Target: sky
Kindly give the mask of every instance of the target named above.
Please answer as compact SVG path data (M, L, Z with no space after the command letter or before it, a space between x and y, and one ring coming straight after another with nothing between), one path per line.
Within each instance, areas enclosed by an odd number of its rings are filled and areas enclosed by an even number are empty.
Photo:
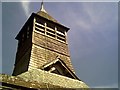
M47 12L59 22L64 25L70 28L68 35L69 50L70 52L72 64L75 70L77 76L82 80L89 86L92 87L103 88L107 87L112 88L117 88L118 86L118 3L116 2L45 2L44 5ZM31 14L32 12L36 12L39 11L41 2L2 2L2 57L2 73L8 74L11 75L14 67L15 58L17 47L17 40L15 40L15 38L18 33Z

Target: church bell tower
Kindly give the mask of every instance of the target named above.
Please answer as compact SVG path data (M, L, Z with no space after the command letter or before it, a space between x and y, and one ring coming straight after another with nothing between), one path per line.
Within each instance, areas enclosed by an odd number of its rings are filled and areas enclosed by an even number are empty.
M76 78L74 74L75 74L74 70L71 63L70 56L68 48L67 37L67 33L69 29L65 26L61 24L51 16L48 13L44 8L43 3L42 1L41 6L41 10L36 13L32 13L32 14L22 28L16 37L16 38L18 41L18 46L17 50L16 57L13 74L15 76L32 69L40 69L51 72L69 77Z

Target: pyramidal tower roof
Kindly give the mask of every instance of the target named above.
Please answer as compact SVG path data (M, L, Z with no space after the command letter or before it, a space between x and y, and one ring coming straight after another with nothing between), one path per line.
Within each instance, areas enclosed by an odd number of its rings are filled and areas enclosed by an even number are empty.
M58 23L58 21L53 18L53 17L49 15L47 11L44 9L44 4L42 0L41 5L40 11L37 12L37 14L47 19L56 23Z

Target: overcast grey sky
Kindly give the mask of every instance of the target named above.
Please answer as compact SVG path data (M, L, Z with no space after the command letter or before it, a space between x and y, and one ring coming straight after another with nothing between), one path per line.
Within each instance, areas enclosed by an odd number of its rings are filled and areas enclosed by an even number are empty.
M116 2L55 2L46 2L44 3L46 11L57 20L61 23L69 27L70 29L68 33L68 39L69 47L72 63L78 77L91 87L118 87L118 3ZM12 73L13 68L14 64L16 51L17 47L17 42L15 39L15 37L18 33L32 12L36 12L39 10L40 6L40 2L32 3L34 2L15 2L17 3L9 2L8 3L4 2L5 3L2 3L2 38L2 58L2 72L11 75Z

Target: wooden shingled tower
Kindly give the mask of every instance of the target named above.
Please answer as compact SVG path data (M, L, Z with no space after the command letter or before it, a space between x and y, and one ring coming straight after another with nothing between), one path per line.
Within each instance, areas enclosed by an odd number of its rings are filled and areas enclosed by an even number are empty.
M29 70L34 69L43 69L45 65L50 63L58 59L63 62L68 69L73 73L75 73L72 66L68 49L67 37L67 33L69 29L61 24L51 16L48 13L44 8L43 3L42 1L41 6L41 10L36 13L32 13L32 14L16 37L16 38L18 41L18 46L16 56L15 65L13 73L13 75L18 75ZM46 69L48 71L52 69L54 71L50 71L53 72L61 74L64 73L67 77L67 72L63 72L60 65L59 64L55 66L53 65L50 67ZM54 70L53 68L54 66Z
M32 13L32 14L22 28L16 37L18 41L18 46L16 56L15 65L14 70L12 75L0 74L0 83L1 81L0 89L9 90L51 90L52 88L56 88L52 90L67 90L63 88L66 88L70 90L78 90L78 88L82 88L79 90L89 90L89 87L81 80L76 76L74 70L72 66L68 49L67 37L67 33L69 29L61 24L48 14L48 12L44 9L43 5L43 1L41 4L41 10L36 13ZM83 89L86 88L88 89Z

